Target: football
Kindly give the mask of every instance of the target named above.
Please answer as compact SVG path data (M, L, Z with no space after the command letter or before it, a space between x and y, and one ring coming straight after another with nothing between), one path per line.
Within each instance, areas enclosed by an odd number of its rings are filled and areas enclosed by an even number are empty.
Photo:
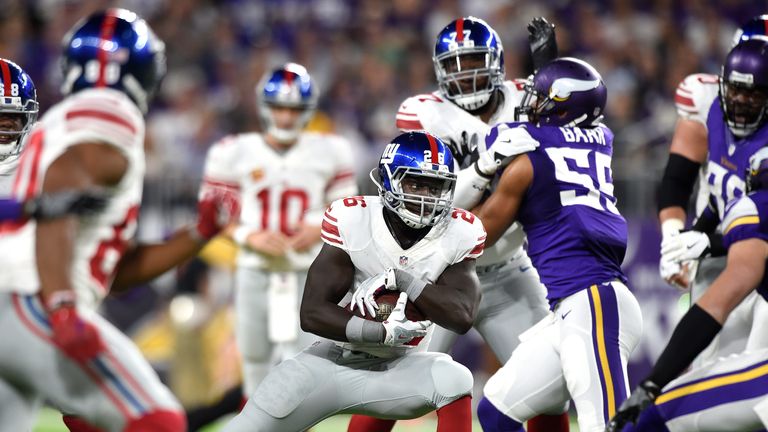
M370 320L372 319L379 322L383 322L391 313L395 306L401 292L397 291L385 290L378 294L375 298L379 308L375 317L371 317L367 312L365 318ZM419 321L428 319L418 308L414 303L408 300L406 304L405 311L406 319L413 321ZM362 316L358 308L356 308L354 312L356 316Z

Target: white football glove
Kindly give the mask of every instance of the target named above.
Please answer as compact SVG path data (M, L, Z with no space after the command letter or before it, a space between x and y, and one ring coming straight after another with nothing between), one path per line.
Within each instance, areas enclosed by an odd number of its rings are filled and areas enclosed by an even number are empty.
M708 256L710 251L710 241L707 234L697 231L687 231L663 239L661 246L661 251L662 261L676 262L679 263L697 259Z
M682 268L678 262L674 262L665 258L663 254L660 254L659 272L662 279L676 287L684 289L686 287L682 287L677 283L673 281L673 277L680 274L682 272ZM678 236L684 225L683 221L679 219L668 219L661 224L662 240L662 246L672 238Z
M505 124L499 124L491 129L484 139L480 139L477 145L478 154L479 158L476 162L476 170L486 176L494 176L497 170L505 168L517 155L534 150L539 146L539 142L532 138L522 127L510 128Z
M425 336L428 328L432 323L428 320L420 321L410 321L405 318L405 309L408 298L407 293L401 293L393 311L383 323L386 332L384 341L384 345L392 346L403 345L411 341L412 339Z
M389 268L384 272L373 276L367 279L360 284L353 294L349 307L352 312L356 306L364 317L366 314L366 309L374 318L376 315L376 311L379 307L374 298L375 294L382 289L392 290L396 290L396 282L395 273L393 268Z

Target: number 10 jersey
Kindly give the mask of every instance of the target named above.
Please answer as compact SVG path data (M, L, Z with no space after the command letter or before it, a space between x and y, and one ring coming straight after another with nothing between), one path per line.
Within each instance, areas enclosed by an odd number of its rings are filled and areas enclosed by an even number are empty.
M204 177L204 188L218 188L232 193L239 199L241 206L240 224L250 227L254 231L270 231L281 232L288 237L294 235L302 224L320 226L323 213L328 204L336 199L357 193L352 152L349 142L337 135L306 132L301 134L297 142L281 152L268 145L261 134L245 133L224 138L213 146L207 156ZM238 265L270 271L290 271L307 269L321 247L319 242L308 251L290 253L283 257L271 257L253 252L243 248L238 256Z

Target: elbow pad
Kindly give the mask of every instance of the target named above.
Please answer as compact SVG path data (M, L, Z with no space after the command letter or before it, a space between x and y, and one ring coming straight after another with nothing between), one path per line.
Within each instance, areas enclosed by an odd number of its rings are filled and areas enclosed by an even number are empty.
M698 171L701 165L679 154L671 153L658 191L658 209L659 211L665 208L678 206L686 209L695 183L698 177Z

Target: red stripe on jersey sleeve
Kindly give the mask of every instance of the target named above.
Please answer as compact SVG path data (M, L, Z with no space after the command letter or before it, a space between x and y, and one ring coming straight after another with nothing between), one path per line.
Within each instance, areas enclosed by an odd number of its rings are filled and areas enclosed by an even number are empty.
M239 190L240 186L238 183L219 180L215 180L209 177L207 177L202 180L206 185L210 185L210 186L222 188Z
M343 242L340 240L334 239L326 236L321 233L321 238L327 242L333 243L336 244L343 245Z
M324 217L328 218L330 221L334 222L338 222L338 220L334 217L328 213L328 211L327 210L324 214Z
M472 256L476 256L482 253L483 252L485 243L483 242L482 242L478 244L470 251L469 255Z
M340 237L338 227L330 223L326 220L323 220L321 226L322 231L328 234L338 237Z
M675 102L683 107L690 108L695 108L695 106L694 101L690 98L685 97L681 95L678 93L676 93L674 98Z
M82 110L75 110L67 112L66 119L70 120L78 118L87 118L113 123L128 129L133 135L137 132L135 127L131 122L126 119L113 114L102 111L96 110L80 109Z
M401 130L425 130L419 120L406 120L398 118L396 121L396 127Z

